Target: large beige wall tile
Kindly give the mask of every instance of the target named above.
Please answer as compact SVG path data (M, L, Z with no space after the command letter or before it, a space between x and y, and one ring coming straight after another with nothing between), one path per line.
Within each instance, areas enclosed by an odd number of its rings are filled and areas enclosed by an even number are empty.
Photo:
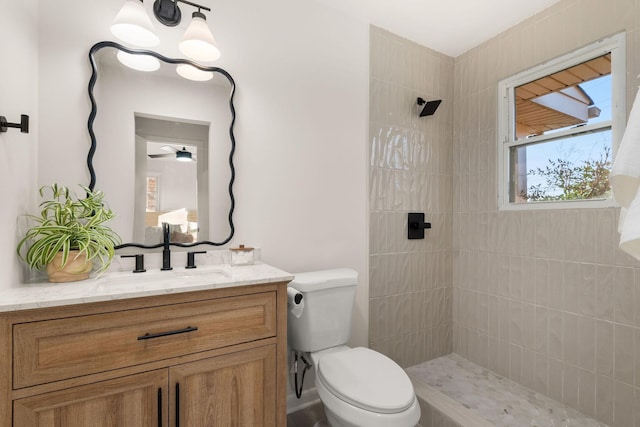
M370 218L370 346L391 357L402 366L418 363L451 351L452 344L453 294L453 261L452 252L454 223L452 218L453 194L453 59L375 27L371 27L370 32L369 194ZM407 240L407 215L409 211L426 212L426 221L432 222L432 229L426 231L424 240ZM435 115L427 118L418 118L416 107L416 97L444 100Z
M497 211L497 110L497 81L622 30L627 30L627 110L637 91L640 60L637 48L640 43L640 0L561 0L553 6L455 59L453 75L455 103L453 127L453 227L455 287L479 293L480 297L471 300L468 293L460 292L461 303L453 314L455 347L476 363L486 356L475 354L486 341L488 359L485 366L511 378L532 384L533 388L565 402L613 426L640 425L640 416L630 409L640 402L636 388L640 385L640 280L637 273L640 263L618 249L618 208L594 209L546 210L531 212ZM466 304L477 300L482 323L473 324L473 309ZM532 363L532 372L524 366Z
M636 92L640 61L636 46L640 45L640 0L561 0L555 5L455 59L450 58L372 26L371 32L370 135L370 345L406 365L436 357L453 349L473 361L567 403L615 427L640 423L640 392L640 328L640 263L617 248L617 209L583 209L512 212L497 211L497 81L623 29L627 29L628 109ZM434 225L423 242L406 240L406 211L425 211ZM429 120L416 118L414 104L416 96L444 99L440 109Z

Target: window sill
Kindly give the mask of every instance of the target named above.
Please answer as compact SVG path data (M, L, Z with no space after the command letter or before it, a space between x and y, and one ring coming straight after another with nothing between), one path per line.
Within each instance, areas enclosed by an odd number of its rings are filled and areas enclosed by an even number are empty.
M518 211L541 210L558 210L592 208L616 208L620 206L612 199L608 197L608 199L584 200L562 201L533 202L531 203L515 203L501 204L497 207L499 211Z

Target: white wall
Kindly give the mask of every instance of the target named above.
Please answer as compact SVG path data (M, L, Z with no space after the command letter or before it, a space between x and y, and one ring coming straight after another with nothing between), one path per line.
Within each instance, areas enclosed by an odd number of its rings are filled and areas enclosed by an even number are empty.
M196 163L192 162L179 162L172 159L149 159L147 169L147 175L159 176L162 180L159 187L159 205L158 210L164 212L183 208L187 210L197 211L197 188L194 184L197 182Z
M262 247L263 260L293 273L323 268L354 267L360 274L353 343L367 345L368 287L367 254L367 188L368 26L310 0L279 0L268 2L257 0L219 1L203 0L214 12L207 17L224 56L215 65L228 69L238 86L236 102L238 116L236 135L238 144L235 161L237 167L235 224L236 236L231 243ZM54 2L40 2L40 148L39 183L61 182L70 185L89 182L85 164L89 141L85 124L90 110L86 89L90 69L87 58L89 47L99 40L113 40L108 28L123 0L95 0L87 1L61 0ZM177 29L155 25L163 42L156 50L168 56L179 56L176 45L187 23L183 22ZM191 9L184 5L183 14L189 16ZM150 10L152 2L148 0L144 3Z
M235 237L229 247L242 243L262 248L262 260L292 273L333 267L353 267L360 277L354 320L353 345L367 345L368 327L367 121L368 101L368 26L310 0L242 0L230 2L201 0L215 11L208 17L224 56L215 64L229 71L236 81L237 124ZM18 2L3 2L0 18L0 38L12 41L3 45L3 58L11 58L12 67L0 66L3 87L0 99L0 113L16 121L22 112L31 115L31 133L25 136L14 130L0 136L0 187L4 201L0 210L0 220L9 237L0 241L1 289L20 285L27 276L14 251L22 231L16 225L20 213L36 210L38 186L55 182L71 186L90 183L85 161L90 143L86 125L90 107L87 91L90 68L87 57L90 46L101 40L114 40L107 29L124 0L55 1L22 0ZM178 57L177 42L187 24L174 28L156 26L163 43L157 50L167 56ZM185 5L184 13L187 17L192 11ZM144 3L150 10L151 0Z
M22 134L19 129L9 129L7 133L0 133L0 192L2 196L2 203L0 209L0 226L3 231L3 237L0 241L0 271L4 272L0 278L0 289L16 286L23 278L22 268L15 254L16 245L21 237L17 225L24 222L20 215L35 208L36 193L37 143L38 116L37 111L37 81L38 69L37 46L37 0L3 1L0 16L0 39L5 40L2 44L2 64L0 68L0 80L2 86L0 98L0 114L6 117L9 122L19 122L21 113L30 115L30 134Z

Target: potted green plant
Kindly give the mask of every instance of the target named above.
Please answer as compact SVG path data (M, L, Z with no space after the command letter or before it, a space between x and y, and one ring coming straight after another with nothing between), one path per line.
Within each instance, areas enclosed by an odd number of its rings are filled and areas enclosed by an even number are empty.
M115 254L115 246L121 243L121 239L112 229L104 224L116 215L104 204L104 194L100 191L92 191L88 187L80 186L86 193L86 198L78 198L66 187L55 184L41 187L39 193L41 198L48 196L40 205L41 211L39 216L27 215L36 224L30 227L17 246L17 253L31 269L47 271L50 282L67 282L87 279L95 263L99 274L108 268Z

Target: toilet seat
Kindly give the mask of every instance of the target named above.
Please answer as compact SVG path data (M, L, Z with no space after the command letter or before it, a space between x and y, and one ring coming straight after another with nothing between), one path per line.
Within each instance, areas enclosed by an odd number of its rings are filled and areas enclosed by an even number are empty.
M361 347L357 347L324 355L318 360L317 372L318 378L327 389L338 398L360 409L381 414L393 414L405 411L415 404L415 396L411 382L402 368L393 361L380 353Z

